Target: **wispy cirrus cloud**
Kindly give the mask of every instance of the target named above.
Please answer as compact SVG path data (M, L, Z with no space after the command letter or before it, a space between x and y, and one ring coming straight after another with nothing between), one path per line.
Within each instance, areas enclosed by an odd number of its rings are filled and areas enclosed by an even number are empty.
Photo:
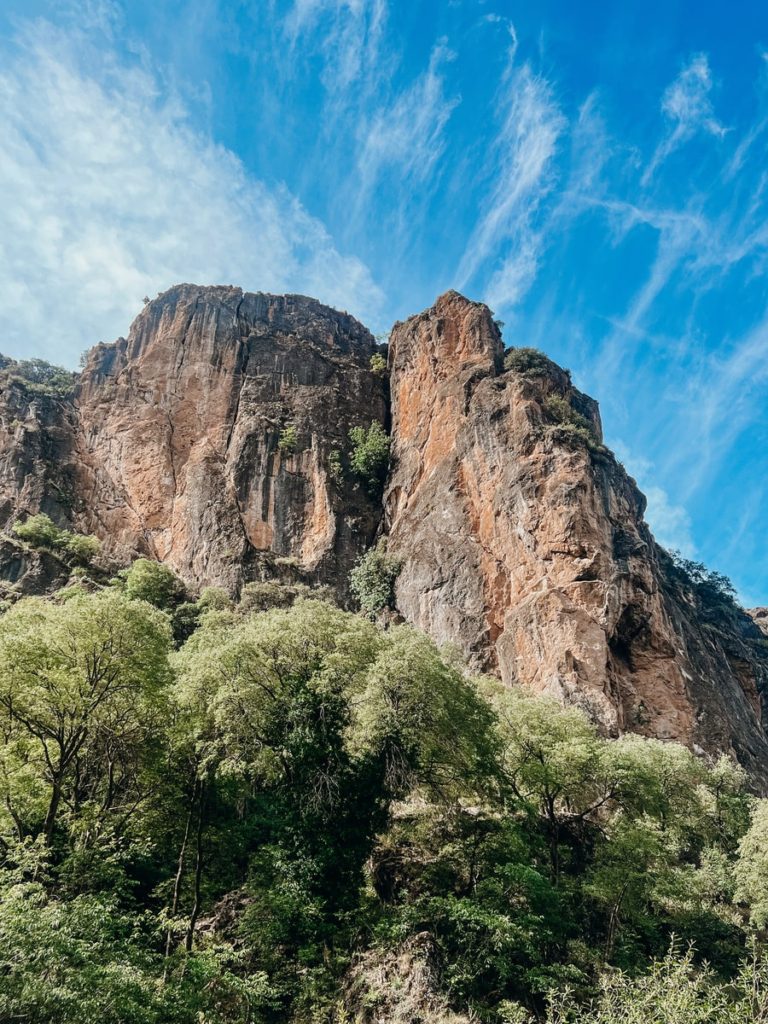
M283 29L294 47L300 39L302 44L323 53L325 64L321 77L325 89L338 101L349 101L349 90L380 69L388 6L386 0L294 0L283 22Z
M488 155L496 168L490 192L481 205L484 210L469 240L457 273L458 287L466 287L483 267L490 263L494 265L486 291L489 301L497 306L514 306L525 293L536 276L542 239L535 226L535 216L543 199L551 192L556 179L554 161L558 143L566 125L550 84L525 64L518 68L513 65L505 76L501 104L502 125Z
M445 128L453 110L461 100L456 96L447 96L443 66L455 59L455 55L442 40L433 48L427 68L411 86L396 96L391 104L381 106L365 121L357 157L357 167L359 178L358 204L365 202L380 176L388 168L394 169L399 179L412 187L430 180L445 150Z
M623 442L616 442L615 451L628 471L635 479L647 499L646 518L652 529L656 539L661 545L669 550L678 550L687 557L694 557L697 553L692 534L692 527L690 515L682 503L672 500L668 492L655 482L657 472L652 462L647 458L634 454Z
M662 98L661 109L670 125L657 147L641 179L641 184L648 185L658 168L673 152L696 134L703 131L719 138L723 137L727 130L715 117L710 97L713 83L707 55L699 54L693 58L667 88Z
M146 293L150 295L179 281L238 283L253 289L307 292L365 317L377 314L383 296L360 260L340 254L325 228L282 186L271 188L248 174L236 156L192 128L185 109L148 68L114 58L108 36L93 41L37 22L20 35L0 77L0 119L5 127L0 157L0 259L5 271L0 280L0 302L4 310L3 350L18 355L29 354L29 338L48 339L43 352L50 358L72 364L84 347L124 332Z

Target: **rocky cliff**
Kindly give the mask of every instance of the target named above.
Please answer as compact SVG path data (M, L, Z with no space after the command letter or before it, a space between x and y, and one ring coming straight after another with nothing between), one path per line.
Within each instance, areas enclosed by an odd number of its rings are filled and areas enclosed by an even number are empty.
M84 532L94 532L120 561L141 554L167 562L194 587L215 583L236 591L243 580L293 570L316 581L344 581L355 558L370 542L379 522L379 508L356 481L332 471L332 453L346 451L350 427L386 420L386 383L369 368L376 341L359 322L305 297L246 294L236 288L200 288L182 284L149 303L133 323L128 338L91 349L72 401L29 406L0 467L0 492L5 525L21 511L41 509Z
M568 375L547 360L508 360L514 368L505 371L502 341L486 307L449 292L427 311L395 326L389 344L393 440L391 473L384 501L389 550L404 561L396 586L396 603L403 616L443 643L457 643L474 667L498 673L504 681L559 696L584 707L611 734L631 730L712 750L731 750L764 776L768 770L768 745L762 723L768 686L768 652L755 622L725 600L710 608L655 543L643 519L645 501L633 481L603 444L597 406L572 386Z
M643 519L645 499L602 442L598 406L574 388L567 373L545 358L522 350L507 356L488 308L449 291L429 310L395 326L389 342L389 380L370 366L377 343L359 322L307 298L181 285L148 304L122 340L92 349L71 398L36 395L11 378L0 384L0 513L4 525L42 508L61 524L98 534L117 561L143 554L169 563L193 588L216 583L236 592L245 580L284 575L332 585L345 601L347 572L380 532L403 564L395 589L398 613L442 642L458 645L471 667L581 705L612 735L630 729L713 751L734 751L763 786L768 782L768 742L763 725L768 684L768 648L759 624L726 600L711 599L657 547ZM349 471L349 430L374 421L390 426L393 458L382 504ZM0 559L0 574L36 589L57 583L56 566L43 567L12 545Z

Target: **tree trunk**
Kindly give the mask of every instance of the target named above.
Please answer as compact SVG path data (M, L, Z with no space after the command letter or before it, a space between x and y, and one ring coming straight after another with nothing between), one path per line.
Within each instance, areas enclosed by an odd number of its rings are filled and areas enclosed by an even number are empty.
M193 789L188 811L182 843L180 849L169 916L171 919L175 918L178 908L185 864L187 848L195 802L199 784L196 779ZM165 955L166 961L170 956L173 932L172 919L168 925L166 937ZM167 967L164 976L164 982L166 979Z
M203 833L205 791L201 784L200 792L196 840L196 861L195 868L194 901L187 930L185 942L185 948L188 953L192 950L195 924L199 915L201 900L201 886L203 859L202 839Z
M58 810L61 801L63 784L61 776L56 776L53 781L50 801L44 824L43 831L46 844L50 845L55 827Z

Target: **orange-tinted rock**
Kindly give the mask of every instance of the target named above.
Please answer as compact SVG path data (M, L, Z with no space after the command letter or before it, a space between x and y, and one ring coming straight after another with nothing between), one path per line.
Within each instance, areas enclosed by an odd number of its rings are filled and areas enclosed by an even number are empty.
M713 750L733 750L765 775L768 770L768 744L760 722L760 697L768 688L768 662L756 628L745 614L707 625L696 603L673 579L643 519L645 500L624 470L602 446L596 404L571 386L568 374L551 364L538 376L503 370L503 346L488 309L449 291L431 309L394 327L389 350L393 441L391 473L385 497L385 519L390 551L404 559L396 590L398 611L441 643L457 644L474 668L498 673L506 683L557 696L586 708L611 735L628 729ZM589 424L593 439L556 422L563 400Z
M73 409L67 410L69 475L77 500L72 510L57 511L81 530L96 533L120 560L140 553L167 562L193 586L220 584L235 590L243 580L266 573L276 557L287 559L309 580L338 582L343 593L350 564L374 536L380 510L351 478L337 483L328 476L331 451L348 449L350 427L386 418L385 384L369 370L376 341L357 321L305 297L247 294L236 288L181 285L148 304L133 324L128 338L92 349L80 378ZM6 489L21 495L32 486L31 509L45 505L44 459L32 451L31 485L6 481ZM279 451L280 432L291 424L298 438L294 451ZM9 500L6 512L12 514L20 505Z

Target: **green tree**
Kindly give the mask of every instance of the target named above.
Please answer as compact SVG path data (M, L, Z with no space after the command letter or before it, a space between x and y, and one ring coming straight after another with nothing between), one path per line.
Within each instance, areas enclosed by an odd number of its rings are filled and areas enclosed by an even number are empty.
M296 427L292 424L288 424L281 430L278 441L278 450L284 455L291 455L296 452L298 444L298 435Z
M161 563L139 557L124 574L125 592L128 597L134 600L143 600L163 610L170 610L182 600L184 595L184 584L169 567Z
M750 826L741 840L734 872L736 884L735 899L749 907L750 922L756 929L765 930L768 926L768 800L764 799L755 802Z
M350 573L349 579L351 592L359 603L362 610L371 616L385 608L392 607L394 596L394 585L402 566L401 560L395 556L386 554L386 541L382 539L371 549L359 557Z
M387 366L386 358L382 354L377 352L372 355L370 359L370 367L372 372L377 376L383 376L386 374Z
M372 421L368 428L360 426L353 428L350 432L352 447L350 455L350 465L352 470L365 484L371 495L379 495L383 486L389 461L390 439L383 427L378 421Z
M103 818L108 815L135 774L129 749L136 750L149 741L162 708L163 692L168 681L167 662L170 634L167 618L153 609L110 591L92 595L79 593L63 605L29 597L17 603L0 621L0 706L6 719L3 752L6 806L20 835L42 833L47 842L51 842L62 805L70 811L96 800Z
M36 548L41 547L54 550L62 546L66 539L66 532L57 527L48 515L41 513L29 517L24 523L16 523L13 528L14 532L19 539Z
M101 549L101 543L98 538L92 535L72 534L67 537L64 545L68 554L72 556L72 560L77 564L81 566L87 566L97 557Z

